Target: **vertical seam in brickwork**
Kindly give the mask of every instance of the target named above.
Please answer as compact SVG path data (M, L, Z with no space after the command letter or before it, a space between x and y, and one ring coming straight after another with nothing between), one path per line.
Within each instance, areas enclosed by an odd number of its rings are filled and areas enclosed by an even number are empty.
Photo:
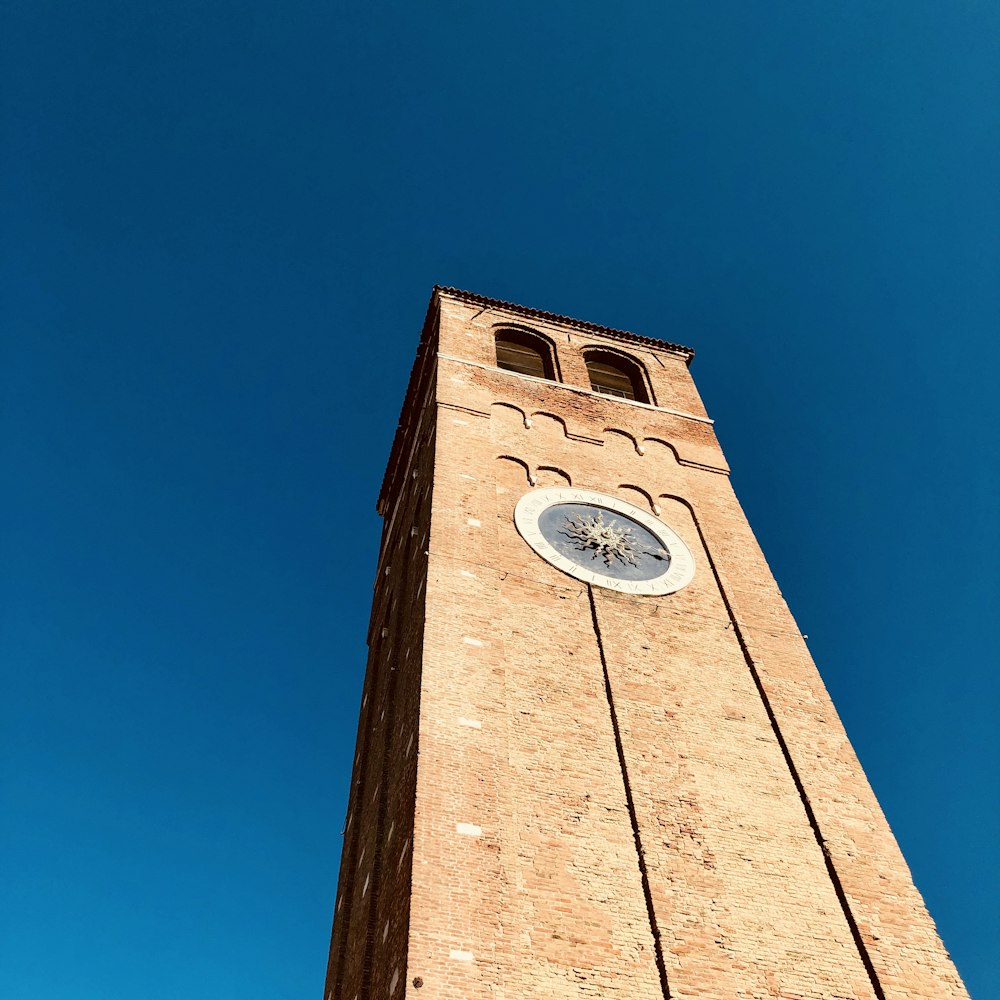
M739 646L798 794L814 836L819 847L833 887L861 959L878 1000L886 1000L885 994L850 906L849 901L824 840L818 821L788 747L782 735L778 721L745 640L713 558L703 531L693 510L682 498L675 497L689 509Z
M592 586L588 584L587 589L594 632L603 672L606 693L615 742L632 830L649 924L654 946L655 959L664 1000L671 998L663 953L661 937L656 918L635 805L631 788L605 653L598 620L595 600Z

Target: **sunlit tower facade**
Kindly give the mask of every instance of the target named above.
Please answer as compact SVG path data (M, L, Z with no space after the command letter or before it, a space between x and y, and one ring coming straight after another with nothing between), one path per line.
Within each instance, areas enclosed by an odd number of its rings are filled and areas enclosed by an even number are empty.
M942 1000L967 997L814 665L731 487L726 462L689 371L693 351L682 346L446 288L434 289L378 503L384 524L324 1000L593 998L733 1000Z

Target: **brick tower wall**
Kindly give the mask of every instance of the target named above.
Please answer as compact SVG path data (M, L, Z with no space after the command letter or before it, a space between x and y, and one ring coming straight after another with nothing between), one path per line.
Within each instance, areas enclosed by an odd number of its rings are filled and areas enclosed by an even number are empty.
M680 350L450 292L435 297L383 493L383 511L407 509L405 520L425 524L423 494L408 483L432 484L430 534L414 563L397 576L404 535L388 524L376 601L386 604L390 587L406 604L389 631L414 650L395 681L380 665L392 659L375 638L365 691L351 809L334 927L330 1000L403 995L419 1000L486 997L757 998L966 998L802 639L731 489L727 467ZM662 518L685 540L698 568L689 586L666 597L635 597L579 583L538 558L514 530L513 505L530 488L559 485L595 489L630 500ZM653 406L591 393L581 349L624 350L645 367ZM496 369L493 337L504 327L530 328L553 344L562 385ZM412 836L413 857L398 864L384 840L394 819L398 836ZM396 729L374 717L387 704Z

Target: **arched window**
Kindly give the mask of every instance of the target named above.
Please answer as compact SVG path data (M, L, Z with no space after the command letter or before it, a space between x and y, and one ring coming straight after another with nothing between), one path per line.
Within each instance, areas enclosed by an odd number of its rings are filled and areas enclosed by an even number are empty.
M499 331L496 337L496 350L497 366L502 369L549 380L555 380L556 376L552 350L548 343L542 338L520 330L507 329Z
M650 402L640 366L617 354L593 350L585 355L585 361L593 391L608 395L643 402Z

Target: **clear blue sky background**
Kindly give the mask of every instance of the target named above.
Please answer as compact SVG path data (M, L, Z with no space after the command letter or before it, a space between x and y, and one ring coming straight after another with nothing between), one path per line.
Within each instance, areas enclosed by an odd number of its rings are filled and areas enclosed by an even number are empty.
M997 996L998 795L998 339L1000 310L1000 6L987 0L793 2L415 4L177 0L163 4L8 0L2 8L2 591L3 896L0 992L14 1000L320 999L337 871L379 526L373 507L430 288L435 281L695 346L694 371L732 465L736 486L945 939L976 998Z

